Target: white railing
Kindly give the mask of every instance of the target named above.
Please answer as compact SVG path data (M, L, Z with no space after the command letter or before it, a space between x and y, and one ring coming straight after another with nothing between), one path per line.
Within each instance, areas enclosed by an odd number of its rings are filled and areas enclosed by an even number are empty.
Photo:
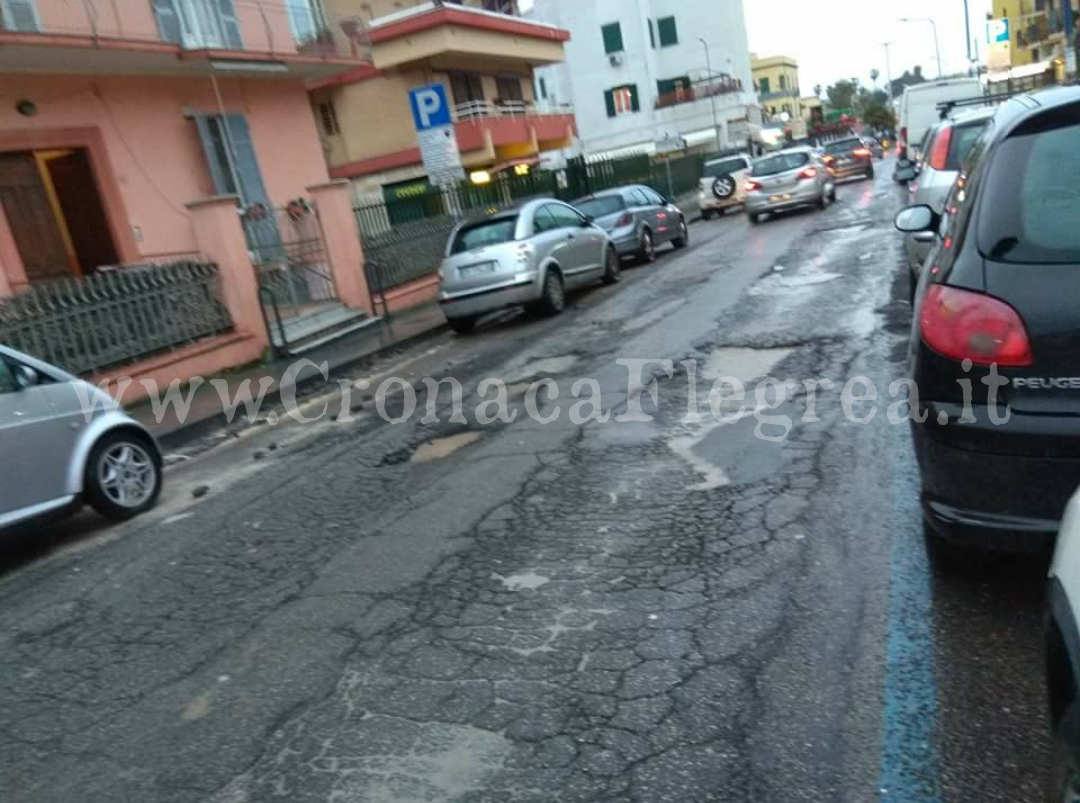
M497 103L489 101L471 101L453 106L452 117L454 122L468 122L485 119L507 119L557 115L571 115L575 112L571 104L559 104L543 101L539 102L523 101L504 101Z

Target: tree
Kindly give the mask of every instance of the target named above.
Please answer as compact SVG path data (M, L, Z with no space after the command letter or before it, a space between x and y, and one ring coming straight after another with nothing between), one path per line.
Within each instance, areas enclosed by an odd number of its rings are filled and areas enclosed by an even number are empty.
M880 76L880 71L875 68L871 70L870 75L873 84L876 92L878 79Z
M900 77L893 80L889 87L892 97L897 97L901 95L906 87L923 83L927 80L924 76L920 65L916 65L912 71L905 71Z
M892 129L896 127L897 122L895 113L889 105L884 103L873 103L864 108L860 114L861 118L866 125L878 130L887 129Z
M815 96L819 98L822 94L823 88L820 84L813 86L813 91Z
M829 106L834 110L849 109L854 107L858 91L858 85L854 81L843 79L828 87L826 91Z

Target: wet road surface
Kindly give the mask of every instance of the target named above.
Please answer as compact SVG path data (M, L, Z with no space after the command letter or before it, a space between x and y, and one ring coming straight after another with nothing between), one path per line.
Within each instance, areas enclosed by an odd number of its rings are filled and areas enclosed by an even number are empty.
M376 416L376 400L355 392L352 416L258 431L173 467L163 508L141 521L108 530L90 516L9 539L0 589L0 798L6 801L452 801L456 803L568 801L1026 801L1039 799L1047 748L1041 668L1042 564L987 561L962 577L934 574L922 550L915 465L906 426L889 422L890 384L902 376L910 317L899 241L889 225L901 195L882 167L876 182L844 184L829 211L792 214L752 228L741 214L692 227L692 247L626 273L621 286L585 291L560 318L511 317L467 338L449 336L373 369L418 386L416 415L392 427ZM636 395L619 360L648 360L641 385L657 377L657 399L641 396L642 421L574 422L570 407L598 392L578 413L625 416ZM503 379L515 420L479 423L477 386L486 378ZM455 421L448 385L434 401L439 422L423 423L426 378L456 377L464 386L464 422ZM878 399L841 400L846 382L860 375L877 387ZM746 385L743 401L709 396L714 382L727 375ZM783 395L754 393L765 376L795 380ZM560 396L529 398L529 384L550 376ZM400 388L380 401L393 417L407 404ZM525 413L530 401L541 416L560 415L543 425ZM199 502L190 493L199 483L212 488ZM809 392L806 380L833 381Z

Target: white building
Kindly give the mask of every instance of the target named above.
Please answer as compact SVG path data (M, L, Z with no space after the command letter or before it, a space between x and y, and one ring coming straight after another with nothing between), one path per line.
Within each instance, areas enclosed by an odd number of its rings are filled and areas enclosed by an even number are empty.
M754 91L742 0L536 0L531 16L571 31L564 63L535 70L538 98L574 103L581 147L585 154L612 153L625 150L652 150L655 142L681 137L692 147L727 148L744 144L750 134L750 125L761 122Z

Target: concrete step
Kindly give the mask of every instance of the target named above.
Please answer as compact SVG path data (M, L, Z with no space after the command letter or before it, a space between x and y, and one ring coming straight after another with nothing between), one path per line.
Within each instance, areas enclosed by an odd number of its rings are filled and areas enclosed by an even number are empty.
M279 327L276 321L271 320L271 340L277 348L287 348L289 354L298 355L360 330L377 322L380 318L374 318L361 311L351 309L338 302L330 302L307 310L303 314L284 320ZM282 328L284 332L284 343L282 336Z

